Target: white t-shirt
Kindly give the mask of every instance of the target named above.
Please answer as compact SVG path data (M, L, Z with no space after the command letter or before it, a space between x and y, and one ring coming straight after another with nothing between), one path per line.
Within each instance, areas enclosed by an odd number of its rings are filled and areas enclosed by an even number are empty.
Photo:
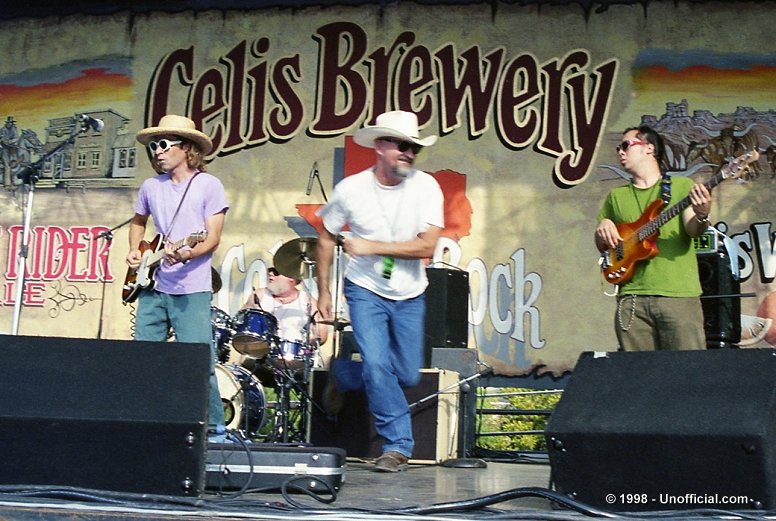
M308 320L308 317L311 312L311 304L309 296L303 292L299 292L298 297L293 301L286 304L282 304L275 300L272 294L268 291L265 288L259 300L261 309L272 314L277 319L278 333L279 339L303 342L304 336L303 332Z
M336 236L347 224L355 236L365 239L384 242L400 242L412 240L431 225L444 228L443 194L437 180L423 171L414 170L396 187L378 184L372 168L345 178L335 186L333 196L325 207L319 211L326 229ZM423 293L428 283L422 259L403 259L395 258L390 278L383 278L384 264L383 256L367 256L354 256L348 261L345 276L348 280L383 297L395 300L403 300L415 297Z

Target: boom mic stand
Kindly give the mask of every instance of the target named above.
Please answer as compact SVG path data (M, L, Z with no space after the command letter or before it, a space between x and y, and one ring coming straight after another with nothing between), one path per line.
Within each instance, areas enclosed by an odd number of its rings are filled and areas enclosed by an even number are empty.
M410 411L428 401L447 392L456 387L463 393L469 392L471 388L469 382L492 373L492 368L487 365L485 369L435 392L414 402L408 406ZM466 468L486 468L487 464L484 460L477 458L459 457L461 458L451 458L443 461L441 465L445 467ZM467 417L466 405L467 401L459 398L459 402L461 410L460 416ZM466 432L460 434L465 436Z
M102 337L104 314L106 287L107 282L106 275L112 242L114 237L113 232L118 229L128 224L133 220L130 218L120 224L102 232L95 236L93 240L96 240L101 238L105 239L108 244L105 266L106 268L102 274L102 290L98 329L96 339L101 339Z
M18 259L12 327L12 335L18 335L19 325L25 281L26 264L29 248L30 225L33 203L35 183L40 179L40 172L46 160L73 143L78 134L87 130L90 126L82 121L80 128L76 125L68 138L35 162L25 166L16 174L17 178L21 179L27 191L27 199L23 222L23 232Z

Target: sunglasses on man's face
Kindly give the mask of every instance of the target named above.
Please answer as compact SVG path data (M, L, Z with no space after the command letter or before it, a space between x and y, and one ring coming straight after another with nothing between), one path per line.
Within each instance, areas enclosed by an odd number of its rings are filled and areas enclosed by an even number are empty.
M624 140L621 144L616 147L616 151L619 153L620 151L624 152L628 150L630 147L638 145L645 145L650 143L648 141L638 140Z
M410 149L416 155L424 148L420 145L396 138L384 137L381 140L392 143L397 145L397 149L401 152L405 152Z
M148 143L148 147L153 154L159 149L163 152L170 150L172 146L181 144L183 142L180 140L176 140L162 139L158 141L151 141Z

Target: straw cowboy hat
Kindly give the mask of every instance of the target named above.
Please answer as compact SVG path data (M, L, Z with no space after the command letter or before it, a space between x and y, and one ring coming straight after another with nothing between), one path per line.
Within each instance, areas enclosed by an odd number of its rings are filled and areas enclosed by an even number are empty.
M159 122L158 126L150 127L139 131L136 136L137 141L144 145L146 145L156 137L164 135L175 135L194 142L199 146L203 155L207 155L212 149L212 141L207 135L196 129L194 122L190 119L182 116L172 114L163 116Z
M354 135L354 141L359 145L370 148L374 148L374 141L379 138L384 137L393 137L417 144L424 147L433 145L437 139L436 135L429 136L423 139L419 139L418 122L416 114L404 111L390 111L377 116L375 126L367 127L358 130Z

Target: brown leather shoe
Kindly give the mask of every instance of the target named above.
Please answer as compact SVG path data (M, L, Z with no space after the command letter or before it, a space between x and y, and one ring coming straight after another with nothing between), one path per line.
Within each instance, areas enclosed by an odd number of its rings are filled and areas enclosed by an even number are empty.
M389 451L382 454L375 462L374 470L380 472L388 472L395 473L406 469L408 465L408 457L396 451Z

